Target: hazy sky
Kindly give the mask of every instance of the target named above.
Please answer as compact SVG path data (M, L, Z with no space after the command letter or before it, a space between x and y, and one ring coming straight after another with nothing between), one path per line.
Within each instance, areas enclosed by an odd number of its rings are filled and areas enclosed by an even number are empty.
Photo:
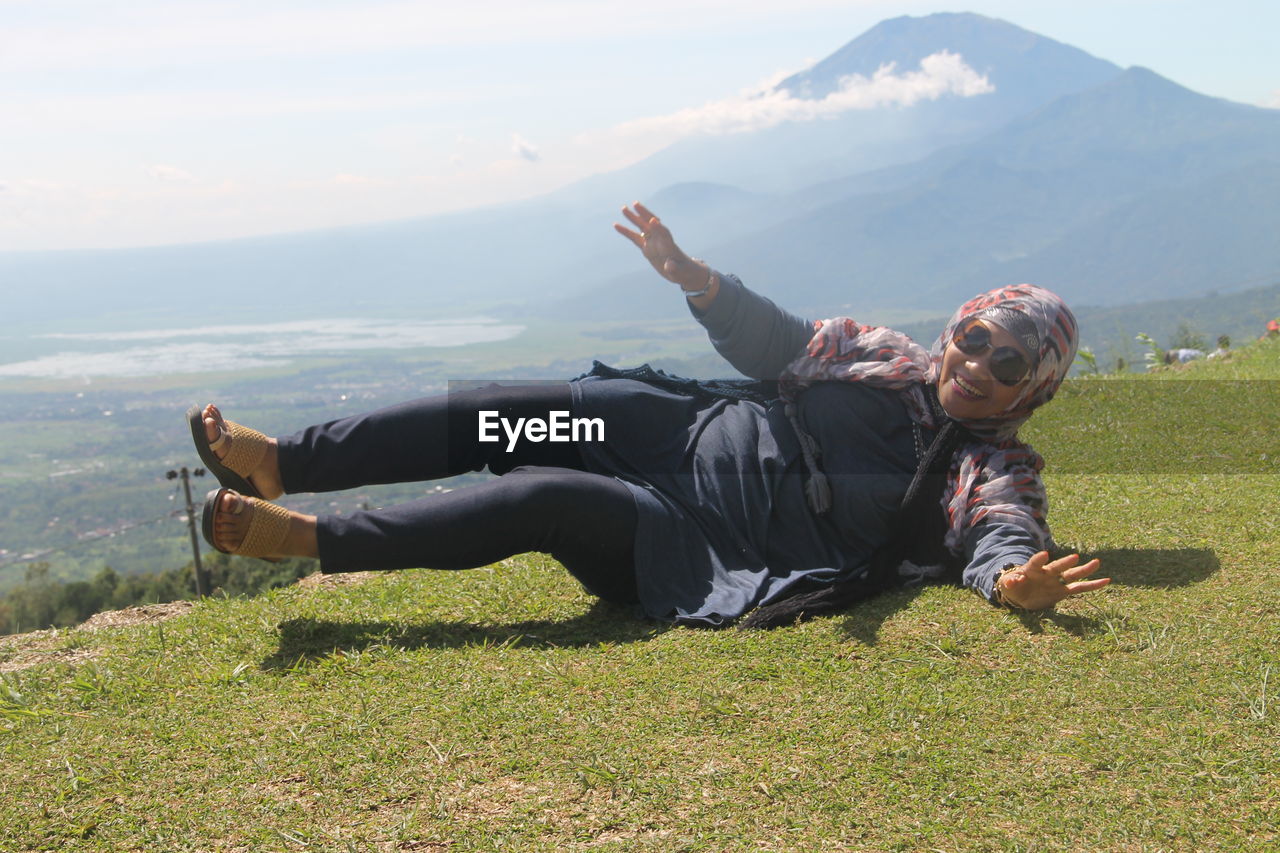
M828 55L884 18L966 10L1004 19L1123 66L1142 65L1201 93L1280 108L1280 65L1275 48L1280 6L1275 0L976 0L960 5L852 0L647 0L516 0L422 1L164 0L0 0L0 250L135 246L216 239L406 217L532 196L593 173L624 166L669 143L689 124L677 118L704 114ZM974 85L963 66L945 71L955 92Z

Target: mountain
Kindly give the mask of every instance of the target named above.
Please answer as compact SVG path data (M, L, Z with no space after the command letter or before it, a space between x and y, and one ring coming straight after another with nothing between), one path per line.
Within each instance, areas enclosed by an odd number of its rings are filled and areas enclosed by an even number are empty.
M946 96L905 106L854 110L815 121L787 123L750 133L692 137L677 143L634 166L586 183L595 192L610 186L627 199L645 187L699 181L733 184L756 191L787 192L835 178L918 159L947 146L978 138L1018 116L1068 94L1084 91L1115 77L1122 69L1084 52L1004 22L970 13L940 13L921 18L901 17L881 22L809 69L782 80L772 92L817 101L837 91L842 80L854 76L869 78L885 66L900 74L917 71L925 58L945 51L960 56L967 65L989 80L995 91L969 97Z
M942 50L956 54L996 88L981 95L945 95L909 106L856 110L830 120L786 123L767 130L685 140L625 170L593 177L533 201L400 222L201 245L112 251L0 254L0 280L12 294L6 315L31 328L259 319L490 312L592 319L678 317L685 307L609 227L621 202L644 198L674 229L682 245L799 313L817 316L853 312L923 316L947 313L959 300L999 283L1028 279L1055 288L1074 304L1111 305L1231 290L1272 281L1280 265L1280 113L1202 96L1141 67L1123 71L1078 50L1003 22L968 13L886 20L806 71L780 82L774 94L809 100L825 97L851 75L868 76L885 66L908 71Z
M1196 94L1145 69L1133 68L1086 92L1064 96L976 141L944 150L914 163L820 184L773 203L780 209L809 209L764 229L699 249L702 255L742 274L749 284L798 312L820 317L844 310L882 312L888 309L944 312L970 295L1000 283L1032 281L1050 286L1076 304L1112 305L1252 286L1280 273L1280 128L1280 113ZM639 274L608 288L620 296L600 312L643 313L647 301Z
M871 78L879 68L892 65L899 71L917 68L927 57L944 51L957 54L993 84L995 91L970 103L951 100L942 102L943 108L956 115L976 109L1001 122L1044 104L1047 92L1062 95L1089 89L1114 77L1120 68L1085 52L1002 21L970 13L940 13L921 18L905 16L882 22L815 65L782 81L777 87L804 97L822 98L838 90L841 81L852 75Z
M804 74L783 82L776 91L801 98L820 97L829 81L894 63L900 72L917 68L921 59L944 49L960 54L969 65L995 82L996 91L971 97L949 95L910 106L860 110L827 120L790 123L759 132L687 139L625 170L592 178L530 202L375 225L194 245L103 251L0 254L0 280L13 295L7 314L31 327L62 328L75 321L150 322L159 315L224 320L243 319L247 304L256 315L325 316L338 312L465 311L495 302L524 302L530 294L565 295L583 284L598 284L636 267L634 253L608 229L622 203L644 197L681 227L681 237L693 245L707 245L768 227L812 207L814 200L793 193L802 186L925 157L945 145L979 137L1027 110L1116 75L1117 67L1007 23L977 16L947 14L882 22ZM775 203L782 192L789 193L786 206Z

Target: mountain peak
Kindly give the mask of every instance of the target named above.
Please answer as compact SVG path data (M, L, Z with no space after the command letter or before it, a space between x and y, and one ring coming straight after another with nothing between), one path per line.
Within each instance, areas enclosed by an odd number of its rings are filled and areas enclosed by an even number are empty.
M1110 63L1002 20L968 13L937 13L921 17L902 16L882 21L817 64L784 80L777 88L797 96L820 99L840 88L841 80L854 74L868 78L883 66L893 64L899 72L917 69L924 58L942 51L960 55L971 68L989 78L1001 95L1018 100L1035 91L1035 98L1042 98L1046 83L1059 89L1061 94L1088 89L1115 75L1121 69Z

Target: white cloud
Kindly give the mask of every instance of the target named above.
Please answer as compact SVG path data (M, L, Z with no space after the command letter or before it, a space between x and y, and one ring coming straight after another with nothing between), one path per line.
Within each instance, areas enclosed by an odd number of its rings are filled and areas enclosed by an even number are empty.
M541 158L540 154L536 146L535 146L516 132L512 137L512 152L526 161L532 163L538 162Z
M658 132L678 136L697 134L725 134L760 130L790 121L809 121L832 117L851 110L909 106L924 100L935 100L947 94L968 97L994 92L994 87L987 78L968 66L959 54L943 51L924 58L918 70L897 74L895 64L882 65L871 77L852 75L841 79L839 89L821 99L796 98L789 93L771 87L750 95L713 102L667 115L639 119L618 125L612 132L624 136Z
M1280 89L1275 89L1263 101L1261 105L1267 108L1280 109Z

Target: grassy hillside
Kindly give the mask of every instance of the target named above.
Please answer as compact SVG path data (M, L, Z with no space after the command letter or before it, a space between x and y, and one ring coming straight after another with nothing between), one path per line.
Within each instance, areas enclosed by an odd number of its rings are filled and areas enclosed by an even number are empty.
M1051 521L1060 544L1101 556L1112 587L1043 616L1014 615L949 586L885 595L846 614L768 633L668 629L594 603L550 560L534 556L467 573L402 572L342 585L298 585L252 600L209 600L165 621L0 641L0 849L11 850L958 850L1264 850L1279 845L1280 597L1276 586L1278 456L1271 446L1280 340L1253 345L1226 361L1134 379L1081 381L1047 408L1028 435L1050 461ZM1201 457L1175 442L1190 402L1217 440ZM1235 441L1229 461L1210 467L1224 441Z

